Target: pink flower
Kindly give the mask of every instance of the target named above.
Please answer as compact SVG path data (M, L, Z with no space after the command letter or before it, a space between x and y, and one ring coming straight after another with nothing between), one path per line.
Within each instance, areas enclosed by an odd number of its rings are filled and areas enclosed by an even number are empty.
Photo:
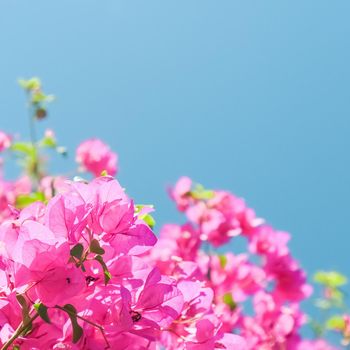
M16 199L18 195L22 195L29 194L32 186L29 177L24 176L14 181L6 181L0 177L0 224L4 220L9 218L13 216L13 208L16 203Z
M246 342L243 337L233 334L226 333L222 333L219 331L212 318L206 318L199 320L196 324L196 328L195 341L190 341L186 343L186 349L191 350L213 350L217 349L238 350L247 350L248 348Z
M30 331L22 333L11 346L22 350L59 349L75 350L92 349L156 350L162 348L170 350L334 350L323 340L310 341L302 339L300 328L306 323L306 317L300 309L300 302L312 293L305 274L288 249L289 234L276 230L256 217L254 210L248 207L244 200L226 191L209 191L186 177L181 178L170 193L179 210L184 212L188 221L181 225L169 224L163 226L158 240L144 217L152 210L146 206L140 211L118 182L110 176L100 176L90 182L78 181L70 182L60 177L44 177L39 183L39 190L45 193L46 201L33 203L20 210L16 205L18 195L33 192L30 179L22 178L14 182L0 180L0 347L2 348L28 316L36 316ZM91 139L78 146L77 159L84 168L98 177L104 169L112 175L117 169L117 157L101 140ZM220 247L238 235L242 235L237 241L239 250L241 241L247 242L249 254L217 253L210 246ZM338 330L344 334L344 344L350 340L350 317L346 315ZM44 310L37 315L37 308L40 303ZM45 309L51 323L46 322ZM54 138L50 132L45 137Z
M261 268L249 262L247 255L241 254L236 256L230 253L221 256L221 258L217 256L212 256L210 264L210 279L211 285L214 290L217 297L221 299L226 293L231 293L234 302L240 302L246 300L249 295L252 295L264 287L266 275Z
M182 259L192 261L190 260L195 260L197 254L201 243L199 236L199 232L192 227L194 226L187 224L181 226L177 225L168 224L163 226L160 233L161 239L165 239L169 241L169 245L171 246L171 242L175 242L176 250L172 252L172 255L176 255Z
M0 153L11 146L12 138L7 134L0 130Z
M116 153L112 152L108 146L98 139L89 139L80 144L76 152L76 161L81 165L83 169L92 173L96 177L100 176L103 171L105 171L112 176L116 175L117 171L117 164L118 158Z
M72 243L76 243L80 240L88 221L88 216L91 210L87 208L83 199L70 192L64 195L57 195L49 201L47 207L45 215L45 225L58 235L67 239Z
M287 255L289 252L287 245L290 238L289 233L276 231L272 227L265 225L261 226L256 228L250 238L249 250L253 253L260 255L270 255L274 254L280 256Z
M47 306L64 305L70 303L73 298L83 291L86 285L85 277L82 271L73 265L67 265L65 266L60 266L51 268L44 273L36 273L36 281L35 288L37 297Z
M129 305L131 317L134 323L139 322L138 325L158 328L159 327L166 327L170 325L172 321L176 319L182 310L183 304L183 295L175 285L175 281L168 277L162 276L157 269L153 269L148 276L143 287L140 292L133 291L132 294L137 295L137 299L132 298ZM133 303L132 299L135 300Z
M192 186L192 181L189 177L185 177L185 176L180 178L177 182L174 187L169 190L169 193L171 197L175 202L177 205L179 211L185 211L189 206L191 202L191 197L190 193Z
M157 269L153 269L149 272L142 267L140 273L130 277L124 280L121 274L117 279L113 279L109 285L103 288L97 287L95 295L89 297L91 303L89 308L95 322L102 322L105 326L105 330L111 339L115 339L122 334L133 334L153 341L158 338L161 330L169 326L179 315L183 306L183 295L176 286L175 280L161 275ZM127 269L131 266L128 262ZM138 262L137 267L142 266Z
M0 334L0 343L4 344L12 335L20 323L22 319L22 313L21 308L19 304L16 299L16 292L11 292L7 295L2 295L0 298L0 323L1 327Z
M281 257L275 256L269 256L264 267L267 274L275 280L275 285L274 294L276 298L285 301L299 302L312 294L312 287L307 284L305 272L300 267L298 263L289 255L286 255Z
M39 187L40 192L44 193L46 199L50 199L56 195L54 194L65 192L68 188L67 179L63 177L59 176L54 177L52 176L46 176L42 178L40 182Z
M82 238L88 242L93 238L104 241L115 249L115 254L127 254L138 255L143 253L150 249L156 242L156 238L153 232L142 220L138 220L135 211L133 201L128 198L118 181L110 177L95 178L90 184L78 183L71 184L70 190L63 194L55 197L49 202L46 215L46 224L59 235L68 237L70 242L77 242Z
M344 324L344 326L342 330L343 338L343 342L342 340L343 345L349 345L350 343L350 315L347 315L347 314L343 316Z

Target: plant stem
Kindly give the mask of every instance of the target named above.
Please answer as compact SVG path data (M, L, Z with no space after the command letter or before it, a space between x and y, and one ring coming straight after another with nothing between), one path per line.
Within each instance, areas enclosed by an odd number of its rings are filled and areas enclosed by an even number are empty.
M39 185L40 176L39 171L39 163L38 156L37 141L35 125L35 119L33 110L33 106L30 101L30 96L28 92L27 96L28 100L29 124L30 139L33 149L33 157L32 161L33 161L31 172L32 170L32 175L34 179L34 189L36 192Z
M65 312L91 325L100 330L106 344L106 348L104 349L109 349L110 347L110 345L104 331L104 329L101 325L97 324L96 323L85 318L64 308L59 306L56 306L54 307Z
M23 332L27 330L27 329L36 318L39 317L39 314L36 314L26 323L24 325L22 321L15 332L11 337L3 346L1 349L2 350L7 350L14 342L18 337L20 337Z
M33 147L36 143L36 134L35 125L35 121L34 117L32 113L32 108L29 107L29 122L30 136L31 142L33 145Z

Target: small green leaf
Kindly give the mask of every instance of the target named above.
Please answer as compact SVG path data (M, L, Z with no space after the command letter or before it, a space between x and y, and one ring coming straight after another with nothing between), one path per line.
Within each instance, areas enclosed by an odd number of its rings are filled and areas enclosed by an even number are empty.
M144 215L141 215L140 218L141 219L152 229L155 227L156 222L152 215L148 214Z
M97 255L95 258L95 260L99 262L101 265L103 269L104 275L104 279L105 285L107 285L109 281L112 277L101 255Z
M11 145L11 150L17 152L23 153L26 155L31 156L35 153L35 149L31 142L16 142Z
M230 293L226 293L223 297L223 302L230 307L231 312L232 311L236 309L237 305L234 301L232 297L232 294Z
M107 270L105 270L104 273L104 278L105 284L106 286L112 277L111 273Z
M39 78L35 77L32 78L27 80L23 79L19 79L18 82L20 86L24 89L29 91L33 90L40 89L41 85L41 82Z
M38 104L44 102L51 102L54 100L54 96L52 95L47 95L42 92L42 91L35 91L32 95L31 102L34 104Z
M77 312L75 307L71 304L65 304L63 308L66 312L73 315L77 315Z
M139 204L135 204L135 214L141 213L140 212L144 206L144 205Z
M335 305L333 306L339 306L343 304L344 296L343 292L336 288L330 288L330 298L333 302Z
M327 329L332 330L343 330L345 326L345 322L342 316L333 316L327 320L326 325Z
M347 277L338 272L334 271L325 272L327 271L318 271L314 276L314 281L318 283L328 287L335 288L345 285L347 282Z
M309 323L312 330L316 336L317 338L321 338L323 333L324 333L324 326L317 321L310 319Z
M82 256L83 252L84 249L82 244L79 243L75 245L70 251L70 255L80 260Z
M156 223L156 222L152 215L146 212L146 213L143 214L138 216L139 218L140 219L144 221L151 229L153 229ZM153 205L144 205L138 204L136 205L135 206L135 214L140 214L144 208L152 208L153 210Z
M99 243L98 240L94 239L93 239L90 244L90 250L91 252L96 254L103 255L105 252L106 251L102 248L101 248Z
M30 194L21 194L16 197L16 201L15 204L18 209L22 209L33 203L38 201L43 202L45 202L46 199L44 193L40 192L34 192Z
M51 148L55 148L56 146L56 140L52 137L44 137L40 142L40 146L42 147Z
M154 209L154 206L150 204L135 204L135 214L139 214L142 210L142 209L147 208Z
M73 342L74 344L78 342L82 336L83 335L83 331L82 327L78 324L77 317L77 312L74 306L70 304L67 304L62 308L66 311L70 318L73 330Z
M44 304L40 303L36 303L35 305L34 303L34 307L37 312L42 319L46 322L50 324L51 323L50 319L48 315L48 309Z
M190 192L191 197L198 200L208 200L214 197L215 194L214 191L205 189L202 185L198 184L197 184L194 189Z
M225 255L221 255L217 256L219 257L221 267L224 269L226 267L227 261L227 256Z

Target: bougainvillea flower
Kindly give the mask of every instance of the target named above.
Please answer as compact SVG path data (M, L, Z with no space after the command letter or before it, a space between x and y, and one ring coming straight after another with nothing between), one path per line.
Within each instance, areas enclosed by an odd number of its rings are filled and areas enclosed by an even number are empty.
M0 130L0 152L1 152L10 147L11 145L12 140L11 136L7 134Z
M116 153L112 152L108 146L100 140L93 138L85 141L78 146L76 153L76 161L81 165L83 169L92 173L96 177L100 176L103 171L105 171L112 176L116 175L118 169L117 164L118 158Z

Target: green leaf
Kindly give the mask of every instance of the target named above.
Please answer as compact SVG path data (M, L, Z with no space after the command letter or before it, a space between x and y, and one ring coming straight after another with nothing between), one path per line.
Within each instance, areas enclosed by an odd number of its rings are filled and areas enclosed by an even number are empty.
M45 94L41 91L35 91L32 95L31 102L36 105L43 102L51 102L54 100L54 96L52 95L47 95Z
M32 78L27 80L23 79L19 79L18 82L20 86L24 89L29 91L33 90L40 89L41 85L41 82L39 78L35 77Z
M13 151L23 153L26 155L31 156L35 155L35 149L32 143L28 142L16 142L12 144L10 149Z
M30 331L32 328L32 322L31 318L29 314L29 307L27 301L23 295L19 294L17 294L16 297L17 300L21 306L22 310L22 314L23 324L27 324L28 326L26 329L26 333Z
M317 338L321 338L324 333L324 326L317 321L310 319L309 323L312 330L313 331Z
M139 219L144 221L151 229L153 229L156 223L155 219L154 218L151 214L147 213L145 214L139 215ZM153 208L153 205L144 205L138 204L136 205L135 206L135 214L137 214L141 213L143 208L147 207L149 208Z
M135 214L141 213L140 212L144 206L144 205L139 204L135 204Z
M153 209L154 207L153 205L149 204L135 204L135 214L139 214L142 210L144 208L148 208Z
M232 297L232 294L230 293L226 293L223 297L223 302L230 307L231 312L232 311L236 309L237 305L234 301Z
M55 148L56 146L56 140L52 137L44 137L40 142L40 146L42 147L51 148Z
M327 271L318 271L314 276L314 281L327 287L334 288L336 288L345 285L347 282L347 277L338 272L334 271L325 272Z
M112 277L101 255L97 255L95 258L95 260L99 262L101 265L103 269L104 275L104 279L105 285L107 285L109 281Z
M70 255L80 260L82 256L83 252L84 249L82 244L79 243L75 245L70 251Z
M155 227L156 222L152 215L148 214L144 215L141 215L140 218L141 219L152 229Z
M227 263L227 256L225 255L220 255L218 256L219 258L221 267L224 269Z
M343 292L338 289L334 288L330 288L330 298L331 300L334 304L334 306L339 307L343 304L344 296Z
M111 273L107 270L105 270L104 273L104 280L106 286L112 277Z
M50 324L51 323L50 319L48 315L48 309L44 304L40 303L36 303L35 305L34 303L34 307L37 312L42 319L46 322Z
M46 199L44 193L40 192L34 192L30 194L21 194L16 197L16 201L15 204L18 209L22 209L33 203L38 201L43 202L45 202Z
M73 330L73 343L77 343L79 341L83 334L83 330L81 326L78 324L77 317L77 312L74 306L70 304L67 304L62 308L66 311L70 318Z
M326 323L326 328L330 330L343 330L345 327L345 322L342 316L334 316L330 318L329 318Z
M198 200L208 200L214 197L215 194L214 191L205 189L202 185L198 184L197 184L194 189L190 192L191 197Z
M93 239L90 244L90 250L91 252L96 254L103 255L105 252L106 251L102 248L101 248L99 243L98 240L94 239Z

